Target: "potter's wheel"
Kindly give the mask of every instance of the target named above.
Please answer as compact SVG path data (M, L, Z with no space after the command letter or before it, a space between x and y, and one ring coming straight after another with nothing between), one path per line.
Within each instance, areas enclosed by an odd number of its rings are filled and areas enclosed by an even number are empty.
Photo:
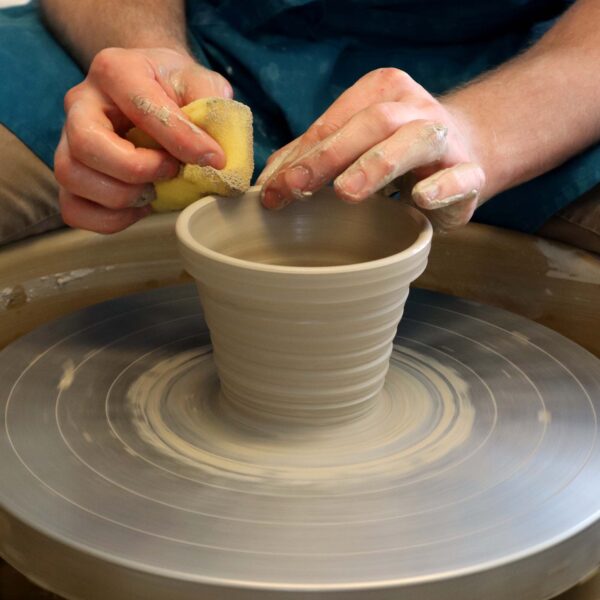
M3 557L37 581L71 598L212 599L306 597L485 600L550 598L573 585L600 564L600 365L595 357L553 332L507 312L415 289L408 301L381 402L359 422L344 423L334 428L282 429L280 425L250 421L220 401L206 331L193 287L159 290L99 305L54 322L23 338L0 354L0 411L4 424L0 436L0 544Z

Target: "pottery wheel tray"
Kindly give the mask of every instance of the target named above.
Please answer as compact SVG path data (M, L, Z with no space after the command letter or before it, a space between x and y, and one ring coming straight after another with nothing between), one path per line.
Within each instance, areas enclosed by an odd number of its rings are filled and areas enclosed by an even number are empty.
M329 426L284 427L245 419L220 400L208 333L193 286L153 291L104 303L55 321L24 337L0 353L0 548L2 556L33 580L71 599L163 599L332 598L448 600L542 600L569 588L600 565L600 360L558 334L510 313L442 295L413 290L398 332L385 388L373 411L357 420Z

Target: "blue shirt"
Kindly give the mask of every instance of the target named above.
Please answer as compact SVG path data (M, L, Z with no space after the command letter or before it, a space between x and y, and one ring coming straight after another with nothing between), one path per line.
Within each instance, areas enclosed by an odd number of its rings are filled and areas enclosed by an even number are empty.
M443 93L518 54L541 36L574 0L301 0L187 0L188 27L193 51L201 62L223 74L233 84L237 98L251 106L255 119L255 155L259 171L271 152L303 132L340 93L368 71L390 65L404 70L433 94ZM0 100L0 120L50 166L63 121L62 98L67 89L82 80L83 73L43 27L36 4L0 11L0 76L5 83ZM600 146L596 146L547 174L495 197L477 211L475 220L532 233L554 213L600 182Z

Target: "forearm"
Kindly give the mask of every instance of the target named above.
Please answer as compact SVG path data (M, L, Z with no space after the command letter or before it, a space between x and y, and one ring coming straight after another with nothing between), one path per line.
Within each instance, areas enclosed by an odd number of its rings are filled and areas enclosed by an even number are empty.
M104 0L100 2L92 0L40 0L46 21L55 34L82 66L86 70L96 53L107 47L139 48L144 47L165 47L187 53L184 0Z
M595 0L580 0L538 43L522 55L462 89L448 95L441 100L459 122L470 131L474 154L486 172L487 181L482 197L486 199L504 190L535 177L557 166L600 139L600 79L596 76L597 66L600 62L600 4Z

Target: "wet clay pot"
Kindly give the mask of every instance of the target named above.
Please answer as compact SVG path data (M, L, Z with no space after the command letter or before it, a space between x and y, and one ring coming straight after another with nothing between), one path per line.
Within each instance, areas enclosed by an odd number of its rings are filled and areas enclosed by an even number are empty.
M256 187L238 199L207 197L184 209L177 222L178 245L186 270L195 278L211 335L222 398L245 415L289 422L325 424L358 417L370 409L384 383L396 329L402 315L410 284L425 269L432 233L431 225L419 211L386 197L374 197L355 206L338 200L331 189L322 190L308 201L294 203L279 212L268 211L261 206Z

